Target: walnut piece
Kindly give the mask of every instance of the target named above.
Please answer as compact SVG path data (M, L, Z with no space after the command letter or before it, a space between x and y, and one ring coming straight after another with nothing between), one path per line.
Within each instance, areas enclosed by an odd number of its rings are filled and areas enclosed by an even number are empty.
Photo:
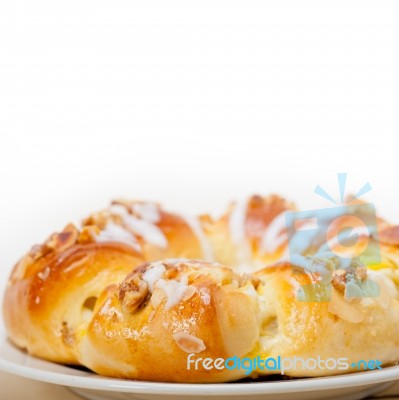
M343 293L344 293L346 284L346 272L342 273L344 274L335 274L332 279L332 285L338 292Z
M332 285L338 292L343 293L345 292L346 283L355 279L355 280L363 282L367 279L367 268L364 266L356 266L348 271L341 270L337 270L333 276L331 281Z
M58 251L63 251L73 246L77 242L78 236L78 231L76 227L72 224L68 224L62 232L51 235L45 244L48 248Z
M100 232L100 229L95 225L90 225L83 227L83 228L80 233L78 239L78 243L81 244L93 243Z
M119 299L122 303L122 307L123 307L125 311L132 313L138 309L142 305L146 299L149 293L148 286L146 282L136 273L121 284L119 291Z

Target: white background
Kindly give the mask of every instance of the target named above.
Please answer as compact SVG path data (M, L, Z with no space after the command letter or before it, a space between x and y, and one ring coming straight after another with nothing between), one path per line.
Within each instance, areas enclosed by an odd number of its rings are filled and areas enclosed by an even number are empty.
M264 1L99 1L4 1L0 3L0 207L1 279L5 279L11 266L33 243L42 241L48 234L64 225L106 205L111 198L126 197L163 200L170 208L196 212L219 209L232 199L256 192L264 194L278 192L296 200L302 208L330 205L312 193L316 184L321 184L337 197L336 172L349 172L348 185L352 193L368 180L374 188L367 198L376 203L382 214L398 222L399 66L399 1Z

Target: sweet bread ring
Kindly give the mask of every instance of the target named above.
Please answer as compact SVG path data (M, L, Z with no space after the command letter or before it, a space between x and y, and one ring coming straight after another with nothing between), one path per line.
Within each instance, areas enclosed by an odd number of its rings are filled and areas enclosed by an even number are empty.
M369 272L381 287L380 295L374 298L345 300L343 282L334 280L339 275L332 275L331 301L300 301L295 294L302 285L313 285L314 295L318 295L317 277L294 265L282 263L264 269L251 276L240 276L223 266L191 260L166 260L142 265L126 278L122 285L109 288L101 301L102 306L95 313L79 344L80 363L99 373L110 376L144 380L186 382L220 382L280 373L281 369L267 370L255 368L249 373L243 369L206 369L203 364L195 364L198 368L188 368L188 355L192 355L191 361L209 359L214 360L234 357L265 360L279 357L298 361L283 373L293 377L332 375L337 373L339 360L345 360L348 372L357 370L350 364L359 362L359 358L379 361L383 365L395 363L399 357L399 304L396 287L381 273ZM315 353L327 366L316 364L309 369L299 359L306 361L315 357Z
M44 244L34 246L29 253L20 260L14 268L8 281L3 304L3 315L11 339L18 346L25 349L31 354L53 361L71 364L78 363L74 344L78 330L89 321L96 300L107 285L120 283L133 268L147 260L171 256L203 258L201 236L195 232L200 229L198 220L192 218L191 220L163 210L155 203L115 201L108 209L94 214L84 220L80 229L71 224L67 225L63 231L50 236Z
M329 360L331 367L340 359L345 359L348 366L343 372L353 372L358 370L351 363L357 364L361 360L379 360L383 366L395 363L399 360L399 305L397 288L389 277L380 272L362 269L362 280L370 279L378 283L379 293L373 297L346 298L344 286L349 285L337 267L331 275L331 283L328 301L318 301L317 296L325 295L319 285L319 273L309 273L309 268L303 270L303 265L298 266L283 262L257 272L256 276L261 282L258 287L260 301L261 328L260 339L261 357L265 359L269 357L294 358L306 360L319 357L324 361ZM312 376L324 376L340 373L336 368L331 369L316 367L312 369L304 368L302 362L298 362L295 367L285 372L286 375L295 377ZM311 289L313 298L302 299L297 295L302 288ZM331 260L315 260L308 259L307 262L314 262L326 269Z
M90 244L76 244L66 250L49 252L38 259L40 250L36 249L15 266L9 282L4 300L3 313L9 335L17 346L26 349L29 353L52 361L73 364L78 364L75 343L75 333L90 319L94 303L100 294L108 284L120 282L131 271L132 265L136 265L144 260L130 247L121 243L112 243L102 244L92 243Z
M250 373L243 369L187 369L187 357L190 353L199 358L224 359L231 357L303 357L346 358L351 361L360 358L376 358L385 365L399 361L398 318L398 265L399 229L381 220L378 225L381 244L381 263L371 265L360 265L358 277L356 270L342 271L334 257L320 260L309 257L315 249L306 248L301 262L276 261L288 253L288 237L284 222L287 211L296 210L292 204L277 196L265 198L255 195L242 204L234 202L219 220L209 217L189 218L165 211L156 203L116 201L108 208L85 219L79 228L70 224L61 232L53 235L42 245L36 246L14 267L5 292L3 313L10 340L33 355L57 362L82 365L104 375L134 379L183 382L225 382L249 376L253 378L279 372L253 368ZM377 282L382 291L372 298L351 299L346 296L347 289L353 287L350 275L362 283L369 278ZM315 262L326 269L332 286L330 299L319 299L326 294L320 284L322 274L303 268L305 262ZM317 368L305 371L300 364L285 372L288 376L319 376L352 371L350 367L345 371ZM298 295L305 287L311 295L310 301L303 301Z
M215 220L203 217L202 222L207 239L211 246L214 259L221 263L230 267L239 272L253 272L280 259L287 252L288 241L286 227L286 212L295 210L295 205L276 195L265 197L254 195L243 201L238 201L231 203L226 212L219 218Z
M83 334L79 345L80 363L99 373L110 376L158 381L195 382L218 382L235 380L245 375L242 371L194 369L187 369L187 356L191 353L197 354L204 358L216 359L234 356L244 356L253 349L259 338L259 332L255 286L257 282L253 279L237 275L224 266L193 260L165 260L142 265L126 278L120 286L114 286L107 290L87 329Z

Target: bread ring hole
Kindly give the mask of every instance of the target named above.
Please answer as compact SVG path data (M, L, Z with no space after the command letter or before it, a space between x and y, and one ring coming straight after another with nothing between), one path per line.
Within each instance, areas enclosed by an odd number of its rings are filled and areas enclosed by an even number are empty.
M93 314L96 303L98 299L98 298L94 296L89 296L91 297L86 298L82 306L82 317L83 321L89 321L91 318Z
M272 316L263 321L261 328L261 335L267 337L273 337L277 334L278 330L278 321L277 316Z
M83 304L83 307L89 310L93 311L98 298L94 296L90 296L92 297L88 297Z
M268 352L272 349L279 337L278 333L279 329L279 323L278 319L276 315L270 315L262 321L260 328L260 340L262 351Z

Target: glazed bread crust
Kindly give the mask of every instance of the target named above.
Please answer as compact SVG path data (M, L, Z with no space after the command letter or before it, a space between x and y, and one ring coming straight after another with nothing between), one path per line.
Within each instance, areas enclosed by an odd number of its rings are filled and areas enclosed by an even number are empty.
M187 368L187 357L207 359L291 357L304 358L347 358L349 364L364 359L379 359L385 366L399 361L399 305L398 301L399 229L379 219L378 223L381 259L378 264L368 265L360 264L343 270L336 258L315 259L316 249L310 244L301 256L300 262L288 261L288 236L285 224L286 213L295 210L295 206L275 195L269 197L253 196L243 203L234 202L219 219L206 215L192 218L164 210L159 204L139 201L116 201L108 208L85 219L80 227L69 224L60 232L53 234L42 244L36 246L16 264L10 276L3 301L3 315L10 340L33 355L59 363L82 365L100 374L120 378L177 382L226 382L248 377L245 369L207 369L202 366ZM354 371L352 366L345 371L321 368L305 369L299 364L283 373L292 377L322 376ZM378 284L379 292L370 297L351 298L348 291L354 284L363 286L369 279ZM253 378L280 372L256 368L248 375ZM360 249L366 241L377 239L371 234L361 237L358 243ZM305 267L305 263L314 263L320 269L314 270ZM330 290L327 295L321 283L326 281ZM299 295L305 291L311 298L303 299Z

